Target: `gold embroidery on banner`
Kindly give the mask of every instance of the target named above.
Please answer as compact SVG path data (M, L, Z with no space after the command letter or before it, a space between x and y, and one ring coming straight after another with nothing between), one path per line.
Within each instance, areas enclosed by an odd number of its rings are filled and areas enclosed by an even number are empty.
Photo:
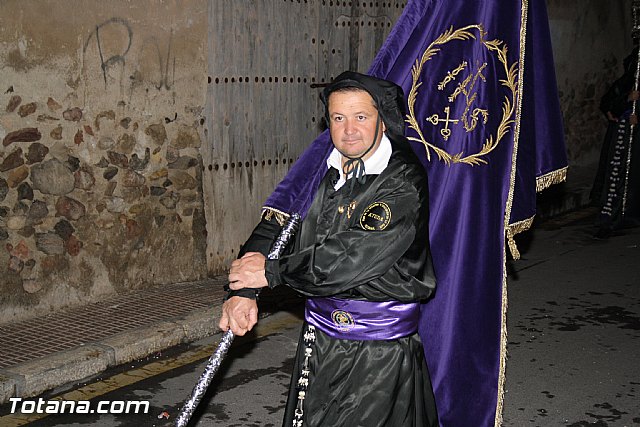
M452 71L448 71L447 75L443 81L439 83L438 88L438 89L442 91L446 86L449 82L453 81L458 74L465 69L467 65L467 61L463 61L457 68Z
M408 97L409 113L406 120L410 128L417 133L418 137L409 137L409 139L422 143L425 147L427 159L431 160L431 149L437 154L439 159L447 164L456 163L462 163L471 165L488 164L483 157L495 149L503 137L507 134L514 119L517 82L518 62L509 65L507 59L507 47L505 43L499 40L487 40L487 34L482 24L476 24L457 29L451 27L430 44L423 53L421 58L417 59L412 69L413 82ZM500 82L509 92L509 96L505 96L502 105L502 117L495 134L487 137L479 152L466 155L462 152L452 154L431 142L427 141L421 129L415 113L415 104L421 84L420 77L424 65L442 50L442 46L454 40L477 40L490 52L494 53L503 67L505 76ZM449 99L451 103L461 94L465 94L466 110L460 119L450 117L450 106L443 107L447 118L443 119L437 114L429 116L427 120L435 126L444 122L444 127L439 131L443 138L447 141L451 133L450 124L456 124L461 120L467 132L474 130L480 119L486 124L489 112L485 109L472 106L477 100L477 92L473 92L479 79L486 82L486 77L483 72L487 64L476 64L476 70L467 76L457 87ZM442 90L454 78L446 79L461 67L460 66L453 72L448 72L447 77L437 87Z
M447 117L444 119L440 119L439 115L435 114L425 119L430 122L435 126L440 122L445 122L445 127L439 131L442 135L444 140L447 141L452 131L449 128L449 122L455 123L453 124L458 123L459 120L455 119L449 119L450 113L450 106L445 106L444 111Z
M463 126L467 133L472 132L476 127L478 119L478 115L483 115L483 123L486 124L488 119L488 110L480 108L474 108L474 109L471 115L471 125L468 120L468 114L477 97L477 92L472 93L479 78L486 83L486 77L481 73L487 65L487 63L483 63L483 65L479 67L475 75L473 75L473 79L469 88L465 86L460 86L460 90L465 96L466 103L464 112L461 117L463 124ZM467 80L471 80L471 74ZM449 102L453 102L454 98ZM454 92L454 95L458 96Z
M478 78L479 78L486 83L486 76L481 72L486 68L487 64L485 61L481 66L477 66L477 70L474 74L470 74L464 81L460 83L452 94L448 98L449 102L454 102L461 93L464 94L467 99L467 105L471 104L468 101L468 100L476 85ZM471 96L475 99L477 92Z

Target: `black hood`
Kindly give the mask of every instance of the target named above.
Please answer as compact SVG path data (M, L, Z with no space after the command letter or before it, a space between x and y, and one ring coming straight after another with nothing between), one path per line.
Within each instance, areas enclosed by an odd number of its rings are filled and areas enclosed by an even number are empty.
M359 73L350 71L345 71L333 80L323 91L320 96L325 106L325 116L329 122L328 111L328 99L331 93L339 89L352 87L361 89L369 93L373 100L382 120L391 136L404 136L405 124L404 118L405 114L404 101L404 96L402 88L393 82Z

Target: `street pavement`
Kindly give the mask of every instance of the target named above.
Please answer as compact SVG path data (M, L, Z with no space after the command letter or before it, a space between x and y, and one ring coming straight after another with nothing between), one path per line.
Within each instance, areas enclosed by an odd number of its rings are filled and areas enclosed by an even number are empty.
M623 230L621 234L605 240L593 240L593 217L590 210L583 210L545 223L528 234L522 260L511 263L512 273L509 278L508 342L504 426L640 426L640 229Z
M535 225L534 230L517 238L522 255L520 261L508 261L508 352L504 405L504 426L638 426L640 420L640 229L625 230L622 234L603 241L593 239L593 211L583 210ZM260 320L258 328L248 338L238 338L193 419L193 426L280 426L300 323L300 303L291 297L288 311L280 311ZM18 425L43 426L103 426L172 425L184 400L188 397L221 335L216 335L188 345L184 344L150 358L109 370L90 381L64 386L44 395L44 399L62 398L68 400L117 401L149 400L151 409L146 414L97 415L60 415L32 414L18 422L8 416L8 405L0 406L0 426Z

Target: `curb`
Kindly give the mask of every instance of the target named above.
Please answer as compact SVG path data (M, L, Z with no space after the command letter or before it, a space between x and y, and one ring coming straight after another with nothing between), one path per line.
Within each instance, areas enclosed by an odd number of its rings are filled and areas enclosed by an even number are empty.
M192 342L219 332L217 326L219 318L215 305L192 312L185 316L172 319L141 329L140 328L120 333L107 338L71 349L62 351L0 370L0 404L8 402L11 397L32 397L65 384L81 381L101 373L108 369L149 355L182 343Z

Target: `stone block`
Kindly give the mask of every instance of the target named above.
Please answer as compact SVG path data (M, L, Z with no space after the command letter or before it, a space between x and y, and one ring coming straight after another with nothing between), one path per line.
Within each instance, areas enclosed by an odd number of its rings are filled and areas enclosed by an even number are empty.
M26 182L23 182L18 185L17 189L18 195L18 200L33 200L34 195L33 190L30 185Z
M99 344L112 348L114 353L114 357L113 364L118 365L142 358L161 350L177 345L184 341L185 337L185 332L181 324L173 322L163 322L146 328L140 328L121 333L105 339L101 340Z
M87 167L82 167L74 173L75 183L75 187L85 190L89 190L94 186L95 182L95 178L91 170Z
M140 171L146 168L150 160L150 152L149 148L145 148L145 154L143 158L139 158L137 154L135 153L131 156L130 167L134 170Z
M64 196L61 196L56 202L56 216L62 216L70 220L77 220L82 217L86 214L86 207L80 202L72 198Z
M169 177L173 183L174 187L178 190L191 189L197 188L197 182L195 178L188 173L184 171L178 170L170 170Z
M0 172L5 172L16 168L24 164L23 152L21 148L18 148L4 158L4 159L0 165Z
M29 145L27 156L26 154L28 164L32 164L41 162L45 158L49 151L48 147L40 143L36 142Z
M125 169L123 173L122 184L125 187L140 187L145 184L146 180L142 175L134 171L129 169Z
M198 164L198 160L190 156L180 156L173 162L169 164L169 169L175 169L184 170L192 168Z
M15 169L11 170L7 173L7 183L10 188L14 188L25 179L26 179L29 174L29 168L25 165L20 166Z
M46 203L42 201L38 200L34 200L29 209L27 216L27 221L29 224L33 224L37 223L43 219L48 215L49 211Z
M145 129L145 134L151 137L153 142L158 145L162 145L166 141L167 137L166 129L162 123L157 124L153 124L149 126Z
M127 168L129 164L129 161L127 156L123 154L113 151L108 151L107 154L109 160L111 164L123 168Z
M9 398L16 396L16 381L14 378L4 375L0 372L0 404L8 402Z
M26 104L20 106L18 110L18 115L21 117L25 117L35 112L37 108L37 104L33 102Z
M65 120L72 121L76 121L74 122L80 121L83 115L83 113L81 109L77 107L75 107L67 110L63 112L63 116Z
M26 222L26 217L22 215L11 216L6 222L6 225L9 230L19 230L23 228L25 226Z
M3 178L0 177L0 202L4 200L9 190L9 187L7 181Z
M10 113L14 111L17 107L21 103L22 99L19 95L13 95L10 99L6 108L6 112Z
M81 380L104 371L109 365L110 358L108 350L96 345L87 345L70 350L56 353L52 355L20 364L6 369L9 374L20 379L16 385L16 395L23 397L31 397L64 384Z
M5 147L15 142L32 142L37 141L41 139L41 134L37 128L24 128L19 130L11 132L6 135L3 140L3 144Z
M73 174L65 164L56 159L53 159L34 165L31 170L31 177L33 188L38 190L45 194L58 195L62 195L70 193L74 189L75 179Z
M57 127L53 129L50 133L51 138L55 140L61 140L63 136L62 137L62 133L63 129L61 125L58 125Z
M192 312L188 315L176 320L176 322L182 325L185 335L185 340L188 342L194 341L214 334L220 332L218 326L220 315L219 308L209 307L207 308Z
M136 140L134 136L129 134L123 134L118 140L116 147L117 150L123 153L130 154L133 150L136 145Z
M56 111L63 107L56 101L53 98L49 97L47 101L47 105L51 111Z
M63 254L65 250L64 245L64 240L58 235L54 233L51 232L47 233L36 233L36 245L37 249L43 252L48 255Z
M175 139L172 140L170 144L174 147L178 149L191 148L199 148L201 144L201 140L199 135L196 129L192 127L188 126L181 126Z

